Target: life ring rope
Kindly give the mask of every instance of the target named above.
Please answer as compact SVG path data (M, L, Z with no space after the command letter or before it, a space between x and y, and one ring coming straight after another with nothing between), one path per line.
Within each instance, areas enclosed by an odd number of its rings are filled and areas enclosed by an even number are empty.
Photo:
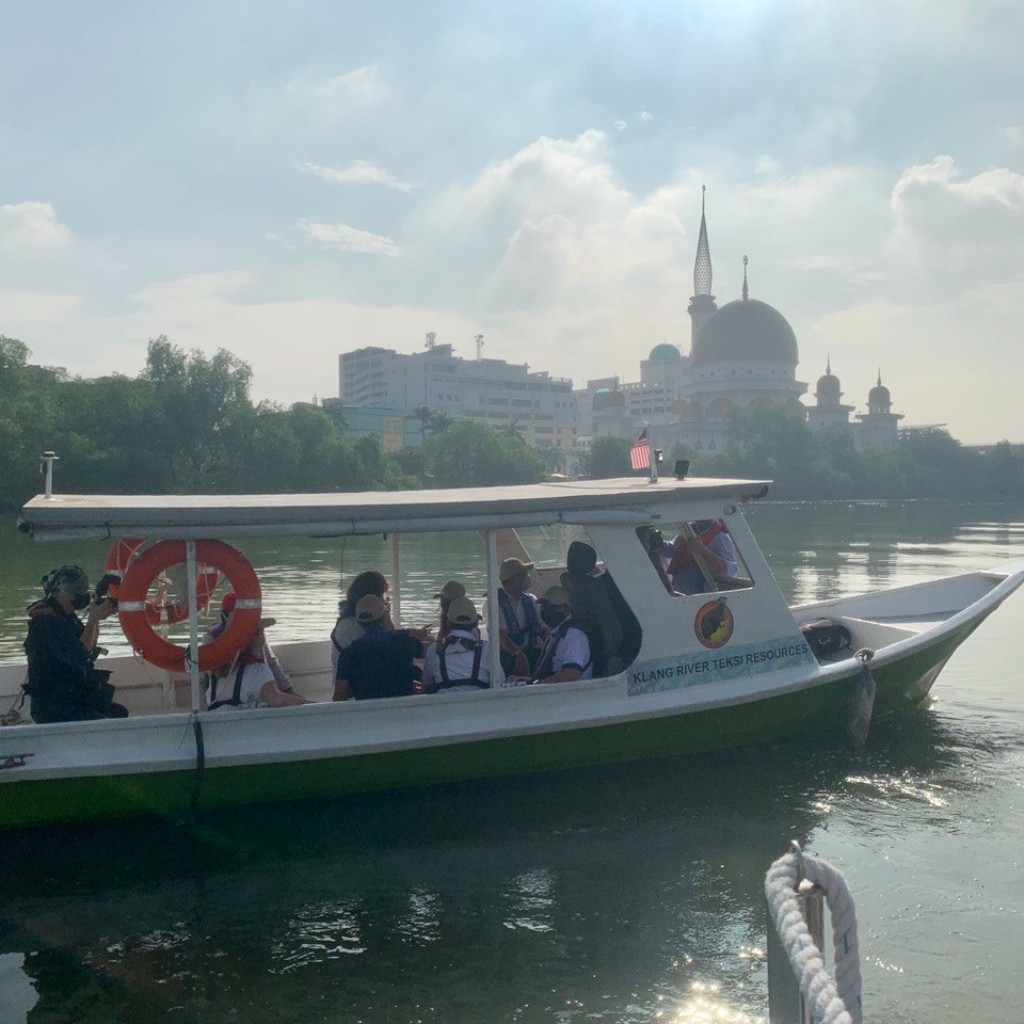
M146 661L172 672L184 672L188 663L189 648L175 644L157 633L149 615L146 596L156 578L170 566L184 562L186 557L185 541L159 541L131 561L121 583L118 613L123 632L131 645ZM220 541L206 540L195 543L195 560L213 568L221 575L226 576L237 596L235 609L222 633L208 643L200 645L198 654L199 670L208 671L231 661L249 642L259 626L262 598L258 577L245 556L234 548Z

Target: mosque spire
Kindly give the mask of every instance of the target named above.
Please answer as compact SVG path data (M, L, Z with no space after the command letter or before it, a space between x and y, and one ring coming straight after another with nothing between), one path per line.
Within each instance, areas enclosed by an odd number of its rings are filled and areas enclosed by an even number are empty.
M712 267L707 232L705 213L705 203L706 185L702 185L702 214L697 251L694 268L694 296L710 296L712 285Z
M830 354L827 356L826 369L826 374L831 375Z
M748 298L749 294L747 276L748 255L743 255L743 265L744 269L743 274L742 298L745 302Z

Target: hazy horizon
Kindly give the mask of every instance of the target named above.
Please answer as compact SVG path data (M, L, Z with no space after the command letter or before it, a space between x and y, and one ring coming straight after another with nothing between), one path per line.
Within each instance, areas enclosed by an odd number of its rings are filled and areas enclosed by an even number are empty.
M734 3L349 3L247 4L186 2L174 6L5 4L0 67L0 332L28 343L34 361L88 375L141 370L148 338L162 334L183 347L226 348L253 364L255 397L290 402L337 394L337 355L365 344L420 351L427 330L472 359L474 334L485 334L485 354L574 379L611 375L637 381L640 361L661 340L690 350L687 314L704 183L718 304L740 297L743 254L749 255L750 295L776 306L797 332L806 403L829 358L848 402L861 411L879 370L906 425L943 423L963 442L1024 441L1016 396L1024 365L1018 325L1024 306L1024 123L1020 108L1024 9L1004 2L842 6L822 1Z

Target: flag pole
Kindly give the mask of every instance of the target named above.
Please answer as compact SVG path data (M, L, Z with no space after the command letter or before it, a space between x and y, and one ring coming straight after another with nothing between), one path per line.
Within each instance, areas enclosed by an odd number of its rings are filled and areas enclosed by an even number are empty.
M649 461L650 483L658 483L658 476L656 451L653 445L651 435L649 423L645 421L645 429L647 434L647 438L649 451Z

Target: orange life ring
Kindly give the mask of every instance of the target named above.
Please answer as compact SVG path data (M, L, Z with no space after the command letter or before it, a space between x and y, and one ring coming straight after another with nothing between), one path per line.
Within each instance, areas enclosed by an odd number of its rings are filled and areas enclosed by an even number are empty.
M106 573L117 576L123 581L127 569L140 548L145 542L143 538L123 538L115 541L108 552L104 568ZM147 599L145 613L148 621L152 624L170 625L185 621L190 613L188 601L177 601L166 604L159 604ZM210 597L219 585L220 575L215 567L197 563L197 573L195 593L197 610L204 613L208 607ZM121 583L111 583L108 593L112 598L120 599Z
M147 661L169 671L185 671L188 648L176 645L156 633L146 611L146 598L150 587L158 575L169 567L186 561L186 542L166 540L156 543L131 561L121 583L118 613L122 629L131 646ZM251 639L259 624L262 604L260 583L251 565L239 551L220 541L204 540L195 543L195 561L214 568L228 579L237 597L236 608L223 632L212 641L199 647L199 669L209 671L230 661Z

